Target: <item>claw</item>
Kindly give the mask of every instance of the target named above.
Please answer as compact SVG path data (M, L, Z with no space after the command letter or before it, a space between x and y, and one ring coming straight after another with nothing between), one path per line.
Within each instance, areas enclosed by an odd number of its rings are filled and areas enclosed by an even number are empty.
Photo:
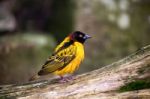
M70 81L75 79L74 76L70 75L72 76L65 77Z
M61 76L60 77L59 83L64 83L74 80L74 77L72 76L65 77Z

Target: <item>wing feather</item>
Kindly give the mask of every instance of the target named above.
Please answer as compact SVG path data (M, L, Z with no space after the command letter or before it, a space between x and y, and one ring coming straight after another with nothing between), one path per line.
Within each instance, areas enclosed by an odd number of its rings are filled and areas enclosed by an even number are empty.
M38 73L39 75L43 75L54 72L55 71L63 68L67 65L75 58L77 49L76 46L75 46L72 44L69 45L68 43L66 44L64 44L64 46L57 50L52 56L48 58L44 65L43 64L42 68Z

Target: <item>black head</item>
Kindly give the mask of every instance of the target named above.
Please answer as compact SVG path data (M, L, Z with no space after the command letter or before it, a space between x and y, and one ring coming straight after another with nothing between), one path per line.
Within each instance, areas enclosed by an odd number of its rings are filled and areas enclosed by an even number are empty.
M81 43L83 43L88 39L92 37L84 33L79 31L76 31L72 33L71 36L72 40L77 41Z

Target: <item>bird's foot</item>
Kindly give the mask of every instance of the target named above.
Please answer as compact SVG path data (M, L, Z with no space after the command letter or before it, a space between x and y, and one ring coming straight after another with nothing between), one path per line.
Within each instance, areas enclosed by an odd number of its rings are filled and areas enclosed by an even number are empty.
M62 77L62 75L59 81L59 83L64 83L68 82L68 78L67 80L66 77Z
M74 80L75 80L75 79L73 75L69 75L71 76L66 77L69 81Z
M72 76L64 77L62 75L59 81L60 83L64 83L74 80L74 77L71 75Z

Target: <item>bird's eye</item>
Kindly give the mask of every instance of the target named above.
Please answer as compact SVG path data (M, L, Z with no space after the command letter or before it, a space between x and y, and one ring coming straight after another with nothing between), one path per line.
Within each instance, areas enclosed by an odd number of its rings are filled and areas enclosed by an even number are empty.
M79 37L83 38L82 37L84 36L80 34Z

